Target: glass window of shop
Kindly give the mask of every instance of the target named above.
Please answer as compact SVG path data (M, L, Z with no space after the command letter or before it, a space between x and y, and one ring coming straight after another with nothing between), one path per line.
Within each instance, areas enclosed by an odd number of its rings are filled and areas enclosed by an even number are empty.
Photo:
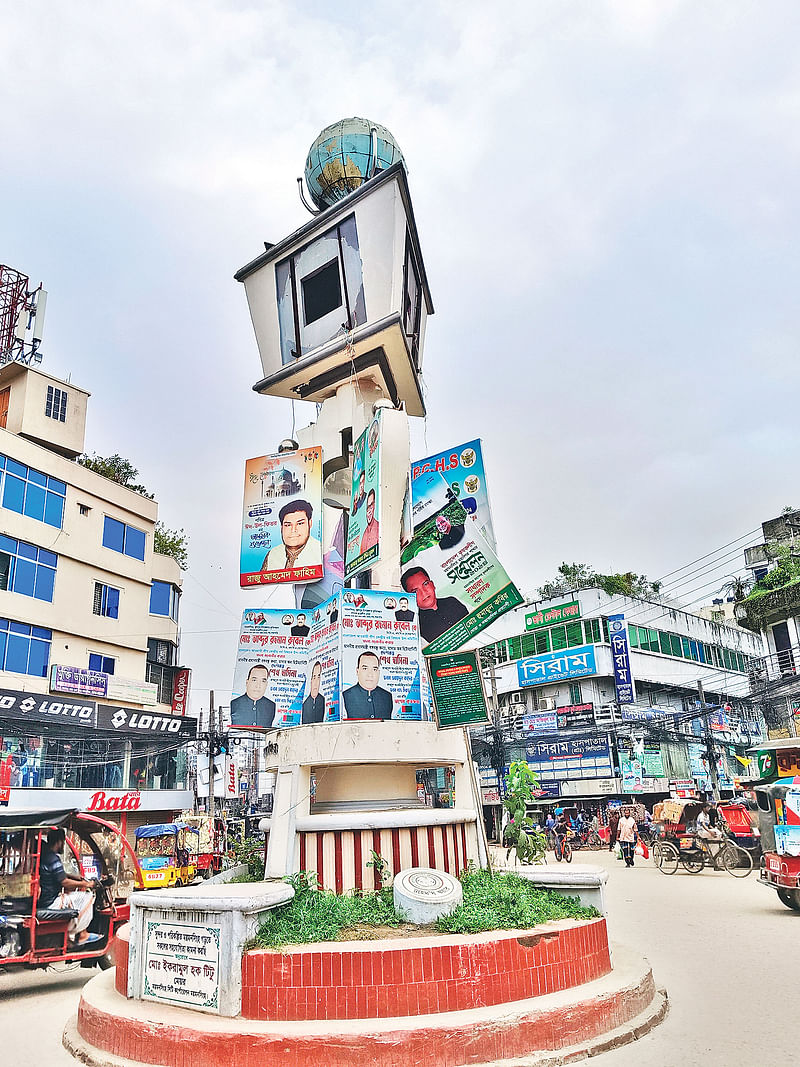
M118 738L76 738L48 737L44 739L39 786L55 788L124 788L125 741Z
M138 741L132 742L129 779L126 787L137 790L158 788L165 789L185 788L187 783L187 759L186 744L158 740L148 742Z

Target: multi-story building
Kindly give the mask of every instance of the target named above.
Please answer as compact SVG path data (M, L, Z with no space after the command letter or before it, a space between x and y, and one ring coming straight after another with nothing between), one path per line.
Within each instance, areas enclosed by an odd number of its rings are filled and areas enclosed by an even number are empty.
M800 678L797 671L800 666L800 510L786 510L779 516L762 523L763 542L745 549L745 565L751 573L754 584L750 594L736 604L736 614L740 625L762 636L765 646L765 657L756 678L756 692L762 703L770 737L776 739L800 734Z
M723 625L664 604L608 594L597 588L575 590L556 599L523 605L502 617L491 629L492 642L480 650L488 688L496 694L505 762L525 758L540 776L543 795L551 797L589 798L640 795L649 802L668 794L670 780L694 780L698 789L711 790L709 750L714 753L722 789L732 790L743 765L735 759L763 735L763 721L750 696L750 673L763 654L760 638L746 631ZM636 689L634 703L617 704L608 622L609 615L623 615L627 624L631 671ZM498 804L498 782L486 764L481 770L487 803ZM700 705L699 681L706 705Z
M84 449L87 391L16 362L0 368L0 801L16 809L81 807L124 821L127 832L143 821L162 821L193 802L187 787L187 745L196 735L196 722L184 716L187 675L178 662L181 571L174 560L153 550L157 503L75 462Z

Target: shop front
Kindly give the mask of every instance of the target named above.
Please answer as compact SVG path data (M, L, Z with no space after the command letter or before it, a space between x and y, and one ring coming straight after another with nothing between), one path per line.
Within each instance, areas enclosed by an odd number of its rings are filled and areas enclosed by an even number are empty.
M194 719L99 703L82 697L66 698L0 688L0 804L9 810L76 808L90 810L121 825L128 836L139 825L149 821L169 821L176 812L192 806L193 796L188 787L188 745L196 739L197 723Z

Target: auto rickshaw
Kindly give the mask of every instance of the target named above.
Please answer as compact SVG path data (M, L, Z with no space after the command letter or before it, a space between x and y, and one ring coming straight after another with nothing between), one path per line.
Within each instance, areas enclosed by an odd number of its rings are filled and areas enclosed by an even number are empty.
M779 900L790 909L800 912L800 780L795 779L757 786L755 790L758 805L762 852L760 882L776 890Z
M226 820L218 816L214 817L206 814L196 814L189 812L181 812L181 822L197 829L199 833L197 847L197 872L206 878L219 873L227 865L228 853Z
M140 877L136 887L144 889L188 886L197 875L199 829L181 822L165 824L152 824L139 827L135 830L135 850L140 870Z
M80 961L82 966L99 966L104 969L112 965L109 951L117 929L130 918L127 897L136 884L138 867L134 853L117 826L93 815L72 809L0 813L0 966L46 967L54 963ZM68 924L79 914L73 909L37 906L40 893L40 864L48 832L55 828L63 828L67 837L63 861L66 874L96 881L95 901L88 931L99 936L97 940L82 944L73 944Z

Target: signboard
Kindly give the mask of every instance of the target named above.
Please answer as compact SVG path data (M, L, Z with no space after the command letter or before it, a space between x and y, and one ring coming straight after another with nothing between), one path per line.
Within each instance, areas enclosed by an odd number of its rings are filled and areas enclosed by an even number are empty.
M595 727L593 704L592 702L576 705L564 706L556 709L557 724L559 729L585 727Z
M557 717L555 712L550 713L537 713L523 716L522 721L522 726L523 732L542 733L556 733L558 728Z
M172 708L173 715L183 716L187 713L191 678L191 669L187 668L183 668L176 672L173 685Z
M695 797L697 793L697 786L692 778L687 780L671 780L669 783L669 792L677 799L691 799Z
M53 664L51 668L50 679L50 690L53 692L106 697L109 676L102 672L77 667L58 665Z
M102 704L86 699L76 701L54 700L47 695L4 689L0 689L0 717L16 721L40 724L49 723L63 723L82 731L99 729L113 733L129 734L141 737L166 737L189 740L195 738L197 733L197 720L193 718L172 716Z
M356 442L353 453L351 505L348 525L345 564L345 579L349 578L372 565L380 556L380 497L381 409L377 410L370 423Z
M622 707L620 711L621 720L626 722L655 721L662 721L668 716L673 716L679 713L674 709L664 709L629 707Z
M413 537L401 552L401 580L404 590L417 596L421 640L427 655L453 651L461 647L503 614L523 601L521 595L498 560L493 549L467 511L442 470L433 469L412 478Z
M322 451L318 446L290 452L253 458L246 461L245 469L242 530L240 552L240 586L245 587L268 584L317 582L323 578L322 547Z
M499 791L497 787L492 788L482 788L482 803L485 805L496 805L501 803L501 799Z
M517 661L518 680L520 687L535 686L568 679L596 674L595 651L593 645L586 645L569 650L543 654Z
M637 759L631 760L624 758L620 758L620 767L622 774L622 788L624 793L640 793L644 791L643 781L644 775L643 767L641 761Z
M532 796L537 800L558 798L560 794L560 783L557 781L550 781L545 783L540 783L535 787L531 789Z
M527 613L525 617L525 629L528 631L580 618L581 612L579 602L575 601L534 612Z
M346 589L308 613L275 609L247 609L243 614L230 708L230 728L264 730L343 721L347 719L401 719L420 720L429 716L426 682L424 687L415 598L392 591Z
M488 722L489 716L478 659L476 651L467 651L434 656L428 658L428 670L439 729Z
M106 696L111 700L148 705L154 705L158 703L158 688L157 684L111 675L108 679Z
M438 482L438 476L444 477L454 498L458 499L470 518L492 549L496 552L496 544L488 495L488 490L480 440L474 440L449 450L412 463L411 470L412 483L419 481L424 482L432 477ZM417 525L430 514L427 510L430 506L428 494L419 488L416 494L416 509L412 522Z
M234 798L238 791L238 770L232 757L221 755L213 757L214 783L214 797L220 799L227 799ZM205 754L197 754L197 791L199 797L208 797L210 792L211 779L209 755Z
M634 704L636 698L635 687L630 666L629 650L627 630L623 614L609 615L607 620L611 649L615 683L616 697L617 704Z
M666 775L661 750L659 746L645 746L641 758L642 765L645 775L654 778L662 778Z
M561 797L596 796L612 796L622 792L620 780L616 778L611 777L607 778L569 780L561 783Z
M610 748L607 736L594 736L586 738L574 738L546 741L528 741L526 745L527 762L538 775L542 784L554 780L561 780L563 794L568 782L573 779L581 780L612 777L613 773Z
M169 923L146 920L142 998L149 1000L218 1013L220 978L220 926L183 923Z

